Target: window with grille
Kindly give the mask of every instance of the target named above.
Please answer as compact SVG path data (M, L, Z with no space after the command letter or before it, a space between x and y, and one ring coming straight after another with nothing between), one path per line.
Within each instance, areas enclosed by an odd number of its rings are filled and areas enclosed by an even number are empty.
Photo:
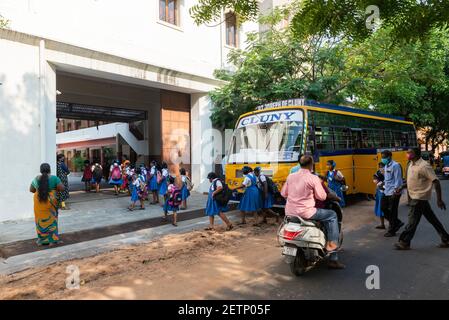
M228 46L237 47L237 40L238 42L237 35L237 19L235 13L231 12L229 12L225 14L226 28L226 43Z
M178 5L177 0L159 0L159 18L160 20L174 25L178 25L179 20L178 15Z

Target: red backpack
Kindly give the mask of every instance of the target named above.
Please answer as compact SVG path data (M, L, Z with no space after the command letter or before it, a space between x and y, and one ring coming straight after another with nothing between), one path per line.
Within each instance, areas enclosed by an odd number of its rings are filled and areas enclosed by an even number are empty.
M111 179L112 178L114 180L119 180L121 177L121 171L119 167L114 167L112 171Z
M181 190L179 189L175 186L174 185L167 203L171 206L178 206L181 204L182 200Z

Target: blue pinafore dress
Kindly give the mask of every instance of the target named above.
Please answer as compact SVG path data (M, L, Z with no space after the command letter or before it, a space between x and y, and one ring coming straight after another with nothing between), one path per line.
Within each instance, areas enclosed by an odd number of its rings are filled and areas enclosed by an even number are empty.
M248 187L246 187L242 198L239 204L239 210L243 211L248 212L258 211L261 207L262 205L261 203L260 192L257 186L257 178L251 173L246 176L251 180L251 185Z
M187 188L187 183L183 181L182 180L181 196L182 200L186 200L190 195L190 191ZM185 179L187 179L186 177Z
M148 187L150 192L157 192L159 188L157 181L157 169L154 167L152 167L150 173L151 171L152 176L150 179Z
M167 177L166 177L162 175L162 179L160 183L159 190L159 194L163 196L167 194L168 185L167 182Z
M327 176L328 187L336 193L339 198L341 198L340 205L341 207L345 207L345 202L344 195L341 189L342 185L343 184L336 180L335 181L336 170L332 170L334 171L328 171Z
M207 202L205 211L207 216L213 216L217 215L221 212L225 212L228 211L228 207L219 205L216 200L213 199L212 194L215 190L215 180L214 180L211 185L209 189Z
M274 199L273 194L269 191L267 192L267 196L265 199L264 194L263 185L261 181L259 190L261 199L261 208L266 209L271 209L273 206Z
M375 209L374 207L375 215L378 217L382 217L384 216L383 212L381 208L381 204L382 198L384 194L380 189L379 187L376 188L375 203Z

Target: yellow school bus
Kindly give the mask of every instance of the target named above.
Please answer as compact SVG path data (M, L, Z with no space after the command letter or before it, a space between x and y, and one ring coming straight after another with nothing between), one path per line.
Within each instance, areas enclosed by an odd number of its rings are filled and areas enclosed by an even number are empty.
M383 149L392 151L394 160L400 163L404 171L407 164L406 149L417 146L416 130L413 123L401 117L348 107L321 103L312 100L292 99L258 106L255 111L241 115L237 121L228 152L225 173L226 182L231 189L241 184L243 179L242 170L244 166L261 167L264 174L271 177L280 190L292 167L298 165L298 157L303 154L312 154L315 161L315 172L322 175L326 174L326 161L334 160L346 179L348 187L347 194L361 193L374 194L376 189L371 177L377 170Z

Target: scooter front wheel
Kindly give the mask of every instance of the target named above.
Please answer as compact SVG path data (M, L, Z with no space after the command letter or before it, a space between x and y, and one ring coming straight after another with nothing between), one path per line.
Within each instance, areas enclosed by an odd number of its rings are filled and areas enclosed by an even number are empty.
M298 249L296 256L294 260L290 265L290 269L292 273L296 276L300 276L304 274L306 272L307 268L307 262L305 258L304 252L302 250Z

